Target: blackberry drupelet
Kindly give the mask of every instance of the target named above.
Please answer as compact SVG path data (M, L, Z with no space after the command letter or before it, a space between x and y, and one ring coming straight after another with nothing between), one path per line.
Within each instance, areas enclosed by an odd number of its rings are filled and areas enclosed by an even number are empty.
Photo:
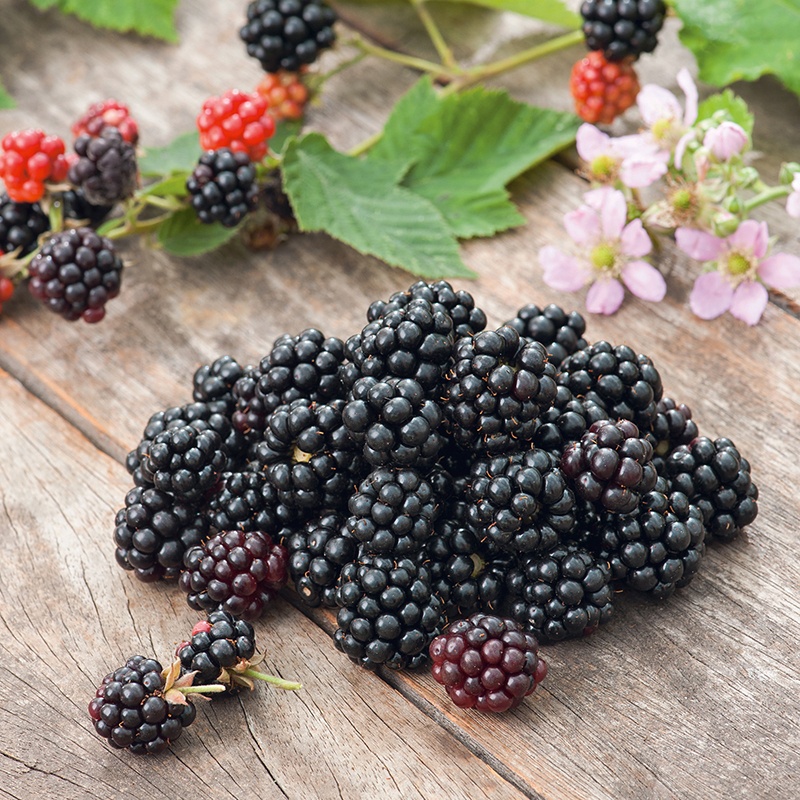
M393 555L400 556L418 552L433 532L434 524L440 512L440 501L429 482L417 471L410 468L378 467L364 479L349 500L348 507L350 514L346 522L346 529L361 543L366 554Z
M256 181L256 170L247 153L232 151L229 147L203 153L186 183L186 187L191 199L191 204L201 222L207 224L218 222L226 227L235 227L256 207L259 190Z
M65 218L84 222L92 226L97 226L108 216L113 209L113 205L95 205L88 202L82 190L69 190L61 193L60 200L63 206L63 214Z
M249 441L257 441L264 429L267 416L282 403L267 404L264 398L259 397L257 393L257 387L261 374L259 367L249 365L244 368L243 374L234 384L232 393L235 404L235 409L231 417L234 428Z
M570 545L557 547L545 556L534 556L520 561L518 566L508 573L507 586L511 601L510 609L514 619L534 633L540 641L550 642L588 635L594 632L598 625L608 620L613 612L610 568L607 563L597 558L587 551Z
M118 564L127 570L133 570L137 578L144 582L151 582L161 579L176 579L183 568L183 556L188 549L199 544L207 533L208 527L206 520L193 506L176 500L174 496L153 488L136 487L127 493L124 507L116 513L114 539L116 547L115 555Z
M27 255L36 249L39 237L51 228L49 218L38 203L19 203L11 200L6 193L1 193L0 198L0 254L20 249L20 256Z
M413 668L426 662L428 645L436 634L441 621L442 601L432 592L430 570L411 559L376 556L364 556L360 560L346 565L342 571L341 581L337 594L337 602L340 607L334 639L336 647L362 666L368 668L383 664L393 669Z
M601 50L609 61L618 61L628 57L638 58L640 54L653 52L657 45L657 34L662 28L667 11L663 0L584 0L580 8L580 13L584 21L582 28L589 50Z
M577 496L596 504L611 512L623 514L632 512L638 505L642 494L652 490L656 484L657 474L652 462L652 446L646 439L640 438L637 426L628 420L600 420L592 425L579 441L570 444L563 451L560 464L562 471L574 487Z
M534 446L553 452L560 452L571 442L579 441L590 425L599 420L608 418L608 414L603 407L589 400L581 400L575 397L565 385L559 385L553 405L540 415L533 441Z
M547 674L547 664L538 654L538 643L533 635L524 631L514 620L478 613L469 618L454 622L431 643L432 675L437 682L444 685L452 701L460 708L473 708L486 712L503 712L518 706L526 696L530 695Z
M160 753L180 737L184 728L194 721L197 709L190 703L185 705L168 702L164 697L165 683L162 666L158 661L138 655L129 658L124 666L106 675L89 706L89 713L97 733L108 741L111 746L118 749L127 749L136 755Z
M510 452L533 439L539 414L551 405L556 395L555 369L547 360L546 350L540 343L524 341L513 327L504 326L495 331L483 331L475 336L460 338L455 345L454 362L446 377L444 411L452 438L462 448L479 455Z
M29 269L30 278L29 287L32 294L52 311L72 322L81 318L88 323L95 323L103 319L107 302L119 294L123 263L111 241L98 235L92 228L82 227L63 231L52 235L30 262Z
M99 206L110 206L131 196L135 192L138 180L138 171L135 147L124 140L119 130L110 126L105 126L97 137L85 134L78 137L74 144L74 148L79 157L69 168L68 178L74 187L81 190L87 202Z
M187 596L187 601L192 608L205 611L223 610L237 618L254 620L261 616L264 607L288 581L286 547L274 542L268 535L258 531L226 531L213 536L202 544L187 550L184 559L185 571L181 574L179 584Z
M678 404L670 397L664 397L658 402L656 417L651 427L646 433L646 438L652 443L654 452L653 461L659 475L665 474L665 460L674 449L680 445L687 445L699 435L698 427L692 418L692 413L689 407L684 404Z
M343 567L356 559L359 542L344 528L344 516L337 512L329 512L310 521L286 538L289 575L298 593L308 606L336 607L336 588Z
M204 365L197 369L193 377L193 399L198 402L224 401L229 408L229 414L233 412L234 401L232 392L234 384L244 374L244 370L234 358L228 355L223 355L210 364Z
M336 13L323 0L254 0L247 7L247 24L241 28L239 35L247 47L248 54L258 60L265 72L274 73L279 71L298 72L302 66L314 63L321 51L331 47L336 38L333 26L337 18Z
M439 431L443 418L440 406L432 400L426 398L425 391L417 381L409 378L389 378L382 381L371 377L357 380L343 409L342 420L352 440L361 449L365 460L374 466L397 465L423 469L432 467L445 443L445 438Z
M393 294L388 301L375 301L369 307L367 315L368 321L372 322L395 310L406 307L412 299L423 299L431 303L437 311L443 310L452 318L455 337L460 337L473 335L485 329L487 320L485 312L476 306L471 294L463 290L456 291L447 281L443 280L431 283L418 281L406 291Z
M656 405L663 393L660 375L649 357L637 354L628 346L614 346L603 340L574 353L566 358L560 367L558 382L568 387L576 397L593 401L604 407L612 419L620 418L631 420L643 431L647 431L654 422L657 414Z
M583 337L586 327L585 319L578 311L567 312L558 305L550 304L542 308L534 304L528 304L518 310L516 317L504 323L515 328L521 336L543 344L547 351L549 361L557 368L567 356L588 345Z
M665 466L666 473L676 490L684 493L701 511L707 532L706 541L720 540L730 541L736 538L744 527L754 521L757 515L758 489L751 479L749 462L743 457L730 439L720 438L712 440L706 437L698 437L689 444L678 446L667 458Z

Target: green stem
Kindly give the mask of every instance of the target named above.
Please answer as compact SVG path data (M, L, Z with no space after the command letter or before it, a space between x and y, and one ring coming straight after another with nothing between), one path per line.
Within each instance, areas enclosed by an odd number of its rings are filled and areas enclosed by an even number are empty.
M290 681L274 676L262 673L252 668L248 668L239 674L245 677L263 681L269 683L277 688L294 691L302 688L302 684Z
M765 189L758 194L752 197L743 204L743 211L746 213L770 201L788 196L791 192L791 186L785 186L781 185Z
M123 225L107 230L98 229L102 236L104 236L112 240L119 239L132 235L143 234L158 228L162 223L171 217L174 212L170 212L144 221L132 220L125 221Z
M349 156L356 157L361 155L373 147L383 136L383 130L380 130L357 145L348 151Z
M357 43L364 53L375 56L433 75L453 79L463 74L463 70L416 57L403 54L379 46L361 39Z
M456 69L458 66L452 51L446 42L439 28L425 5L426 0L410 0L410 1L422 22L444 66Z
M342 62L328 72L311 74L306 79L307 85L310 91L315 94L320 92L325 83L334 76L357 64L368 55L363 51L358 53L353 57ZM353 44L358 47L359 43L355 40Z
M221 693L226 691L227 687L221 684L212 684L208 685L204 685L183 687L172 687L177 689L183 694L191 694L195 693L202 694L206 694Z

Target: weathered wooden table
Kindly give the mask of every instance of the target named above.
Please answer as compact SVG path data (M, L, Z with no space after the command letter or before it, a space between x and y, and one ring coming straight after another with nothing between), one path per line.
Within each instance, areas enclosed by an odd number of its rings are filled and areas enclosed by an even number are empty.
M19 292L0 320L0 796L19 800L91 798L467 798L763 798L791 800L800 796L800 584L797 434L800 421L800 317L795 296L771 301L761 325L752 329L728 316L703 324L688 310L689 268L677 251L667 248L661 264L671 270L669 297L656 307L632 300L613 318L589 318L589 339L631 344L654 359L671 394L691 406L704 434L731 436L749 459L761 491L759 518L736 543L711 549L692 585L661 605L624 597L615 620L590 639L546 648L550 677L518 710L496 719L456 710L426 672L372 675L351 664L330 642L331 616L304 612L287 598L276 601L256 627L268 670L303 681L303 692L283 693L262 688L250 696L205 705L172 753L147 760L108 749L94 734L85 708L100 677L135 651L166 657L197 618L174 586L144 585L116 567L111 540L114 515L131 483L122 463L152 411L188 401L195 367L227 352L243 363L256 362L280 333L314 326L344 338L362 327L368 302L408 286L412 279L321 235L295 237L273 252L250 253L235 245L207 257L184 261L131 245L123 292L100 325L66 324ZM147 144L159 145L191 127L202 100L234 86L250 90L260 75L236 37L244 3L186 0L178 10L179 46L105 33L22 2L4 4L0 33L1 72L20 107L0 114L1 130L35 126L63 134L89 103L113 95L132 106ZM481 278L469 287L497 325L525 302L579 303L543 286L536 249L560 239L562 214L576 205L583 187L567 154L519 179L511 188L529 224L494 240L469 242L464 257ZM332 80L308 121L343 149L376 131L393 101L416 77L407 70L371 60ZM738 88L757 112L755 143L767 174L775 176L780 161L798 159L798 99L766 80ZM504 78L515 97L540 105L569 109L568 70L580 51L574 50ZM535 40L536 32L482 13L450 9L449 19L463 41L491 50ZM344 7L351 21L401 47L417 47L423 37L399 4ZM642 60L642 77L672 85L679 65L692 63L671 27L658 56ZM797 225L776 207L763 215L790 252L800 253Z

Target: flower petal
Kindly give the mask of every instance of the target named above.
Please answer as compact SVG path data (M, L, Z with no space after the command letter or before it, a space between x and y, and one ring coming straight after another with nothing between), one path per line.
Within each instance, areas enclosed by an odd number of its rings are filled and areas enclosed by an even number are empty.
M641 219L636 219L624 227L620 240L622 253L633 258L638 258L648 254L652 248L652 241L643 226Z
M554 246L546 246L539 249L539 260L543 270L543 279L550 287L560 291L576 291L584 286L590 275L590 271L585 267L574 257L564 253Z
M624 158L620 168L620 179L623 184L631 188L643 188L649 186L663 176L667 171L667 159L662 158L660 154L650 155L634 155Z
M621 277L626 286L633 294L642 299L653 302L659 302L664 298L667 288L665 280L661 273L652 265L643 261L633 261L624 266L621 271Z
M800 191L794 191L789 196L787 200L786 211L791 217L800 218Z
M752 253L757 259L761 259L767 252L769 236L767 223L750 219L743 222L738 226L737 230L726 239L728 249Z
M595 126L584 122L579 128L576 135L576 145L579 156L586 162L590 162L599 156L610 153L612 149L611 141L611 137Z
M718 259L724 248L724 241L706 232L695 229L680 227L675 230L675 238L678 248L691 257L700 261L712 261Z
M575 242L582 245L593 245L601 239L601 222L600 217L596 211L587 205L582 205L577 209L566 214L563 221L566 231Z
M800 286L800 257L784 253L776 253L763 260L757 270L760 277L767 285L776 289L785 289Z
M695 131L691 129L682 134L675 147L673 159L673 163L676 168L680 170L681 168L686 148L691 141L695 138Z
M730 121L724 121L719 126L708 131L703 141L703 145L710 150L714 157L720 161L726 161L743 152L749 141L747 134L741 126Z
M673 93L666 89L654 84L646 84L640 91L637 97L637 105L645 124L649 127L664 119L680 120L682 111L680 103Z
M693 125L697 118L698 112L698 90L688 70L684 67L677 73L677 83L684 93L686 98L684 120L684 125L689 126Z
M733 295L733 288L728 280L716 270L699 276L695 282L690 297L690 306L693 312L702 319L714 319L730 308Z
M586 299L586 307L589 312L609 315L615 313L622 303L624 296L624 288L618 280L612 278L596 281L589 289Z
M602 228L602 235L605 240L615 241L619 239L627 219L627 202L622 192L608 187L591 191L585 195L585 201L600 213Z
M768 299L768 293L764 285L756 281L743 281L735 290L729 311L732 315L752 326L758 323L767 305Z

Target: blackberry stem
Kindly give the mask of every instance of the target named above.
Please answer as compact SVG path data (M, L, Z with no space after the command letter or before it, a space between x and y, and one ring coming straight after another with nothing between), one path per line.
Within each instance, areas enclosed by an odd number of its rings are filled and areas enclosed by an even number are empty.
M368 55L373 55L395 63L451 80L455 79L465 72L459 67L449 67L439 63L393 51L366 41L362 38L357 40L357 46Z
M757 207L773 200L782 198L788 196L791 191L791 186L787 185L780 185L773 187L768 187L748 200L743 205L743 211L746 213Z
M221 693L226 691L228 688L221 684L209 684L207 685L181 687L177 687L173 686L172 688L176 689L183 694L208 694Z
M426 0L410 0L410 1L426 30L443 64L447 67L457 69L458 66L452 51L446 42L439 28L434 20L425 4Z
M295 691L302 688L302 684L298 682L288 681L282 678L262 673L252 668L249 668L238 674L245 677L266 682L278 688L289 691Z

